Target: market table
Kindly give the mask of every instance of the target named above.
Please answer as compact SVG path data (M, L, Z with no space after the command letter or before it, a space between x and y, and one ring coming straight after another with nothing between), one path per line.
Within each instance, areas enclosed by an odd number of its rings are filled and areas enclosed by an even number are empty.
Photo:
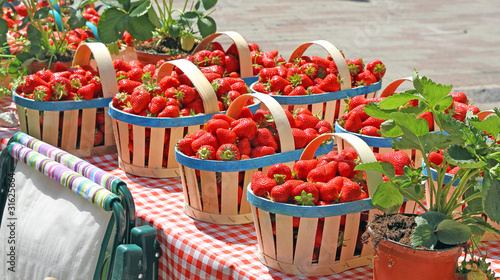
M352 269L339 274L322 277L299 277L282 273L278 271L268 268L260 262L257 256L257 240L254 230L253 224L234 226L217 225L193 220L184 213L182 187L180 178L162 179L156 179L136 176L125 173L117 165L117 153L86 158L88 162L124 180L127 184L134 198L138 225L149 224L157 229L158 237L163 254L160 260L159 271L159 279L165 280L172 279L339 279L372 279L372 266L361 267ZM492 263L492 269L500 275L500 242L494 242L485 242L489 253L488 261ZM8 140L19 128L0 128L0 149L4 148ZM5 107L13 108L10 99L0 99L0 108Z

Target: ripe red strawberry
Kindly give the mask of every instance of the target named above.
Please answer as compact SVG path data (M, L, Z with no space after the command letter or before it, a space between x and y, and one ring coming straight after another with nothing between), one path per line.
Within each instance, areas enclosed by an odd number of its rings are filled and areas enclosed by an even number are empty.
M318 131L318 134L329 133L333 131L333 127L332 126L329 122L324 120L320 120L316 125L314 128L315 129Z
M36 101L48 101L51 99L52 95L51 91L47 86L39 85L40 86L36 86L33 91L33 99Z
M429 162L438 166L443 162L443 155L441 153L433 151L429 155Z
M356 58L352 60L346 60L348 66L350 71L351 76L354 77L360 73L364 70L364 63L362 59L360 58Z
M211 133L215 135L217 130L220 128L227 129L230 127L228 122L224 120L220 119L211 119L206 123L205 128L206 130Z
M280 92L286 87L284 86L290 85L290 82L284 78L280 76L276 75L277 76L273 76L269 81L270 86L270 90L276 92Z
M179 116L180 114L179 107L172 105L168 105L159 113L158 113L157 117L167 117L174 118Z
M209 145L204 145L200 147L196 153L196 158L204 160L215 160L215 155L216 153L215 148Z
M196 151L202 146L204 145L208 145L212 146L216 151L219 147L219 144L217 138L213 134L209 133L204 133L193 141L191 144L193 150Z
M301 129L297 128L292 128L292 134L294 139L295 149L301 149L305 147L309 142L308 141L308 137L305 131Z
M359 132L360 134L370 136L376 137L380 137L381 136L379 132L379 128L376 128L378 127L367 125L369 126L363 126L361 130Z
M409 167L413 164L412 161L407 154L403 151L396 151L394 152L387 153L382 155L382 161L388 162L392 164L395 168L395 171L396 175L404 175L404 166L409 166Z
M373 126L377 128L378 129L380 129L380 125L386 120L377 119L373 117L370 116L362 122L362 125L363 127L368 126Z
M228 73L235 72L239 71L239 67L240 67L238 59L235 56L226 54L225 57L225 72Z
M339 160L337 166L339 175L344 177L351 178L355 176L355 174L359 171L354 171L356 164L354 161L345 159L343 160Z
M308 128L302 131L306 134L306 143L309 143L319 135L315 128ZM293 131L292 132L293 134Z
M224 144L223 144L217 149L216 154L216 159L219 160L224 161L228 161L239 160L240 158L240 153L236 145L228 143Z
M49 84L40 78L39 76L33 74L27 76L22 83L22 91L26 94L31 94L37 86L42 86L49 87Z
M248 107L244 106L246 107L243 107L238 116L238 119L245 118L250 118L250 120L253 116L253 115L251 111Z
M277 184L275 180L268 178L263 172L257 172L253 175L251 183L251 188L255 195L262 197L265 197L269 195L269 194L272 190ZM262 175L264 176L258 175L260 173L264 174Z
M456 102L462 103L464 104L468 104L469 102L467 97L465 93L461 92L452 92L448 94L453 97L453 101Z
M327 182L334 178L337 172L337 167L338 163L335 161L333 161L323 165L318 165L308 173L307 178L308 181L313 183L320 182Z
M454 110L453 109L453 113L452 117L459 121L463 122L465 119L468 107L469 106L463 103L457 102L454 101L452 105Z
M185 85L181 85L177 88L178 90L176 95L176 99L183 104L187 104L191 102L196 98L197 98L198 94L196 90L193 87Z
M291 190L293 186L290 182L291 181L286 181L285 183L281 184L279 184L273 187L270 193L270 198L272 201L285 203L289 200L291 192Z
M358 95L351 98L350 97L349 104L349 111L353 110L355 108L360 105L365 104L366 104L366 97L365 99L364 95Z
M231 126L233 130L240 139L243 138L247 138L250 140L254 139L257 131L258 130L257 125L251 118L241 118L231 123Z
M209 65L209 58L212 51L208 50L202 50L200 51L199 51L193 55L194 59L194 63L200 67L207 66Z
M291 168L281 162L270 167L267 172L267 177L274 179L279 183L276 176L281 176L280 182L281 181L282 182L290 180L292 177L292 173Z
M177 146L178 150L188 156L194 156L195 152L192 147L192 142L196 139L200 137L204 134L209 133L204 130L199 130L195 132L190 134L189 134L178 142Z
M119 81L118 82L118 91L121 92L125 92L131 95L135 88L141 85L142 85L142 83L128 79L123 79Z
M310 78L313 79L315 79L318 74L318 69L319 71L318 65L313 63L305 63L299 67L300 70Z
M379 60L371 60L366 66L366 70L373 74L378 82L379 81L384 77L386 70L386 66Z
M57 76L54 74L49 84L49 88L51 88L53 95L56 99L66 99L71 91L71 82L66 78L62 76Z
M230 124L234 121L236 120L231 117L225 114L221 113L218 114L216 114L212 116L212 119L220 119L224 120Z
M225 55L223 51L219 50L213 50L210 54L208 58L209 64L212 65L217 65L224 66L225 64Z
M120 59L117 59L113 61L113 65L116 71L123 71L127 72L132 69L131 68L130 65L126 62Z
M220 79L216 79L211 83L214 89L214 90L219 98L224 95L229 91L231 90L231 85L228 80L223 78L218 78Z
M200 99L202 98L196 98L191 102L187 104L185 104L185 108L187 108L191 110L192 111L192 115L195 115L204 113L204 108L203 101Z
M152 98L150 103L148 107L150 112L153 114L157 114L161 112L167 105L167 102L165 98L161 96L156 96Z
M165 76L160 80L158 84L161 89L163 92L167 90L169 88L176 88L180 86L180 83L178 79L172 76Z
M426 111L416 118L422 118L426 120L428 124L429 128L429 131L433 131L434 127L434 120L432 112L428 111Z
M46 82L50 82L50 78L53 76L53 72L52 71L47 69L48 70L41 70L36 72L35 75L36 75Z
M470 105L467 107L467 111L471 111L474 114L478 114L480 111L480 109L476 106Z
M302 183L292 189L292 196L297 203L298 204L303 205L307 205L311 206L316 204L319 200L319 191L315 185L316 184L310 183Z
M368 71L365 70L356 75L356 76L354 80L356 86L367 86L372 84L376 82L377 81L374 75Z
M256 146L251 152L251 156L252 158L256 158L274 154L276 152L272 147L266 146Z
M314 159L310 159L312 160L299 160L295 162L292 169L294 170L295 176L297 178L301 180L306 180L309 173L312 170L318 165L318 161Z
M132 68L131 70L127 71L126 76L129 78L127 79L133 80L138 82L142 82L142 77L144 73L143 72L142 68Z
M452 174L456 174L460 169L460 167L458 166L456 166L452 168L446 173Z
M77 95L83 99L84 100L92 100L95 94L95 84L87 84L87 85L80 87L77 91Z
M342 188L343 182L344 177L338 176L337 176L327 182L328 183L322 184L318 184L319 187L320 197L321 200L327 202L332 202L337 200L339 196L339 194Z
M68 71L69 69L64 63L57 61L55 67L54 72L61 72Z
M352 132L357 133L361 130L362 126L362 121L360 115L355 111L351 111L349 114L349 116L344 125L344 128L348 131Z
M139 114L142 111L147 108L149 103L150 103L151 98L150 94L146 91L141 89L137 89L132 92L130 99L130 102L135 113Z
M343 183L339 198L339 203L343 203L353 201L359 200L362 192L360 186L356 183L346 178Z
M102 144L104 139L104 135L102 131L98 129L95 130L94 141L94 146L98 146Z
M216 135L220 145L227 144L235 144L237 139L237 137L235 133L231 130L223 128L218 128L216 131Z
M319 85L318 88L326 92L335 92L340 90L340 83L336 75L334 74L328 74L322 81Z
M293 90L286 95L293 96L303 96L308 95L308 93L306 89L303 86L299 85L292 89Z
M348 147L344 149L338 154L337 160L346 160L355 161L358 157L356 150L352 147Z
M242 82L238 82L231 84L231 90L236 91L241 94L245 94L248 93L248 89L244 81L240 81Z
M313 128L317 125L320 120L319 118L311 114L311 115L304 113L299 113L295 119L295 123L297 127L303 130L307 128Z
M252 148L248 138L243 138L238 140L237 146L242 156L245 155L250 156L252 151Z
M267 146L272 147L275 151L278 150L278 145L270 130L266 128L259 128L256 133L254 139L250 143L254 146Z

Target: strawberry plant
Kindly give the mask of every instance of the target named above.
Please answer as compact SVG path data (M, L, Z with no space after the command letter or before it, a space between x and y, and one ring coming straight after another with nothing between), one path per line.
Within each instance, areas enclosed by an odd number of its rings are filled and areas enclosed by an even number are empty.
M377 189L372 198L373 205L384 212L391 213L399 209L405 199L416 201L424 212L415 219L417 225L412 235L411 244L415 247L423 246L431 249L470 241L473 248L477 248L485 231L500 233L479 215L484 214L493 222L500 222L500 210L496 201L500 191L500 181L497 174L500 160L500 147L498 143L500 130L500 111L495 108L495 114L485 119L481 120L471 112L467 112L463 122L446 113L456 97L450 93L452 86L438 84L425 77L420 77L415 70L413 81L414 89L403 93L387 97L378 103L366 104L364 109L369 116L387 120L380 125L381 136L393 138L392 147L396 149L413 149L421 152L423 164L420 168L404 167L403 174L396 172L390 163L384 162L367 163L356 167L355 170L368 170L377 171L386 176L388 180L382 183ZM426 205L422 201L425 195L425 181L430 178L422 172L425 167L427 174L431 174L431 165L437 158L434 152L442 151L442 163L435 166L437 174L437 185L443 187L431 188ZM437 126L442 133L430 133L427 121L416 117L426 111L431 112ZM460 167L449 182L443 183L449 165ZM417 106L400 107L414 99L418 100ZM483 174L482 184L478 183L477 178ZM464 207L462 211L457 213L455 209Z

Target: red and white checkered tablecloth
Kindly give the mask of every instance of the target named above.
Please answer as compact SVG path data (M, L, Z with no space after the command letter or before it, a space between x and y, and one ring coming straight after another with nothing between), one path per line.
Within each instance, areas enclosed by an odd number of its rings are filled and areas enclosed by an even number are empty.
M179 178L167 179L157 179L134 176L126 173L119 169L117 165L117 154L111 154L86 158L89 162L106 171L124 180L127 184L134 198L138 225L149 224L157 229L159 242L163 253L159 264L159 279L163 280L176 279L273 279L277 280L294 279L372 279L372 266L361 267L352 269L339 274L322 277L299 277L282 273L267 267L260 262L256 254L257 250L257 241L253 224L234 226L217 225L193 220L183 212L183 198L181 182ZM500 242L485 242L489 253L488 261L492 263L492 269L500 276ZM8 140L20 128L0 128L0 150L4 148ZM10 105L10 100L0 99L0 107Z

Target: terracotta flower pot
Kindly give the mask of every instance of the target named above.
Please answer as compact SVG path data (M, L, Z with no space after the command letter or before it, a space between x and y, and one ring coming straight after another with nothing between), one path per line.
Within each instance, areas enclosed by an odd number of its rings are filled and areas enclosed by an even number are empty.
M48 63L44 62L36 61L34 61L27 66L29 73L32 74L33 74L40 70L47 69L48 69ZM51 63L50 70L54 71L55 70L56 62L58 61L54 61ZM62 63L68 67L68 68L71 67L72 63L72 61L68 61L70 62L64 62Z
M167 61L172 60L179 58L179 57L175 55L163 54L157 54L140 51L136 50L136 56L138 61L139 61L144 65L148 64L152 64L155 65L159 60L163 59Z

